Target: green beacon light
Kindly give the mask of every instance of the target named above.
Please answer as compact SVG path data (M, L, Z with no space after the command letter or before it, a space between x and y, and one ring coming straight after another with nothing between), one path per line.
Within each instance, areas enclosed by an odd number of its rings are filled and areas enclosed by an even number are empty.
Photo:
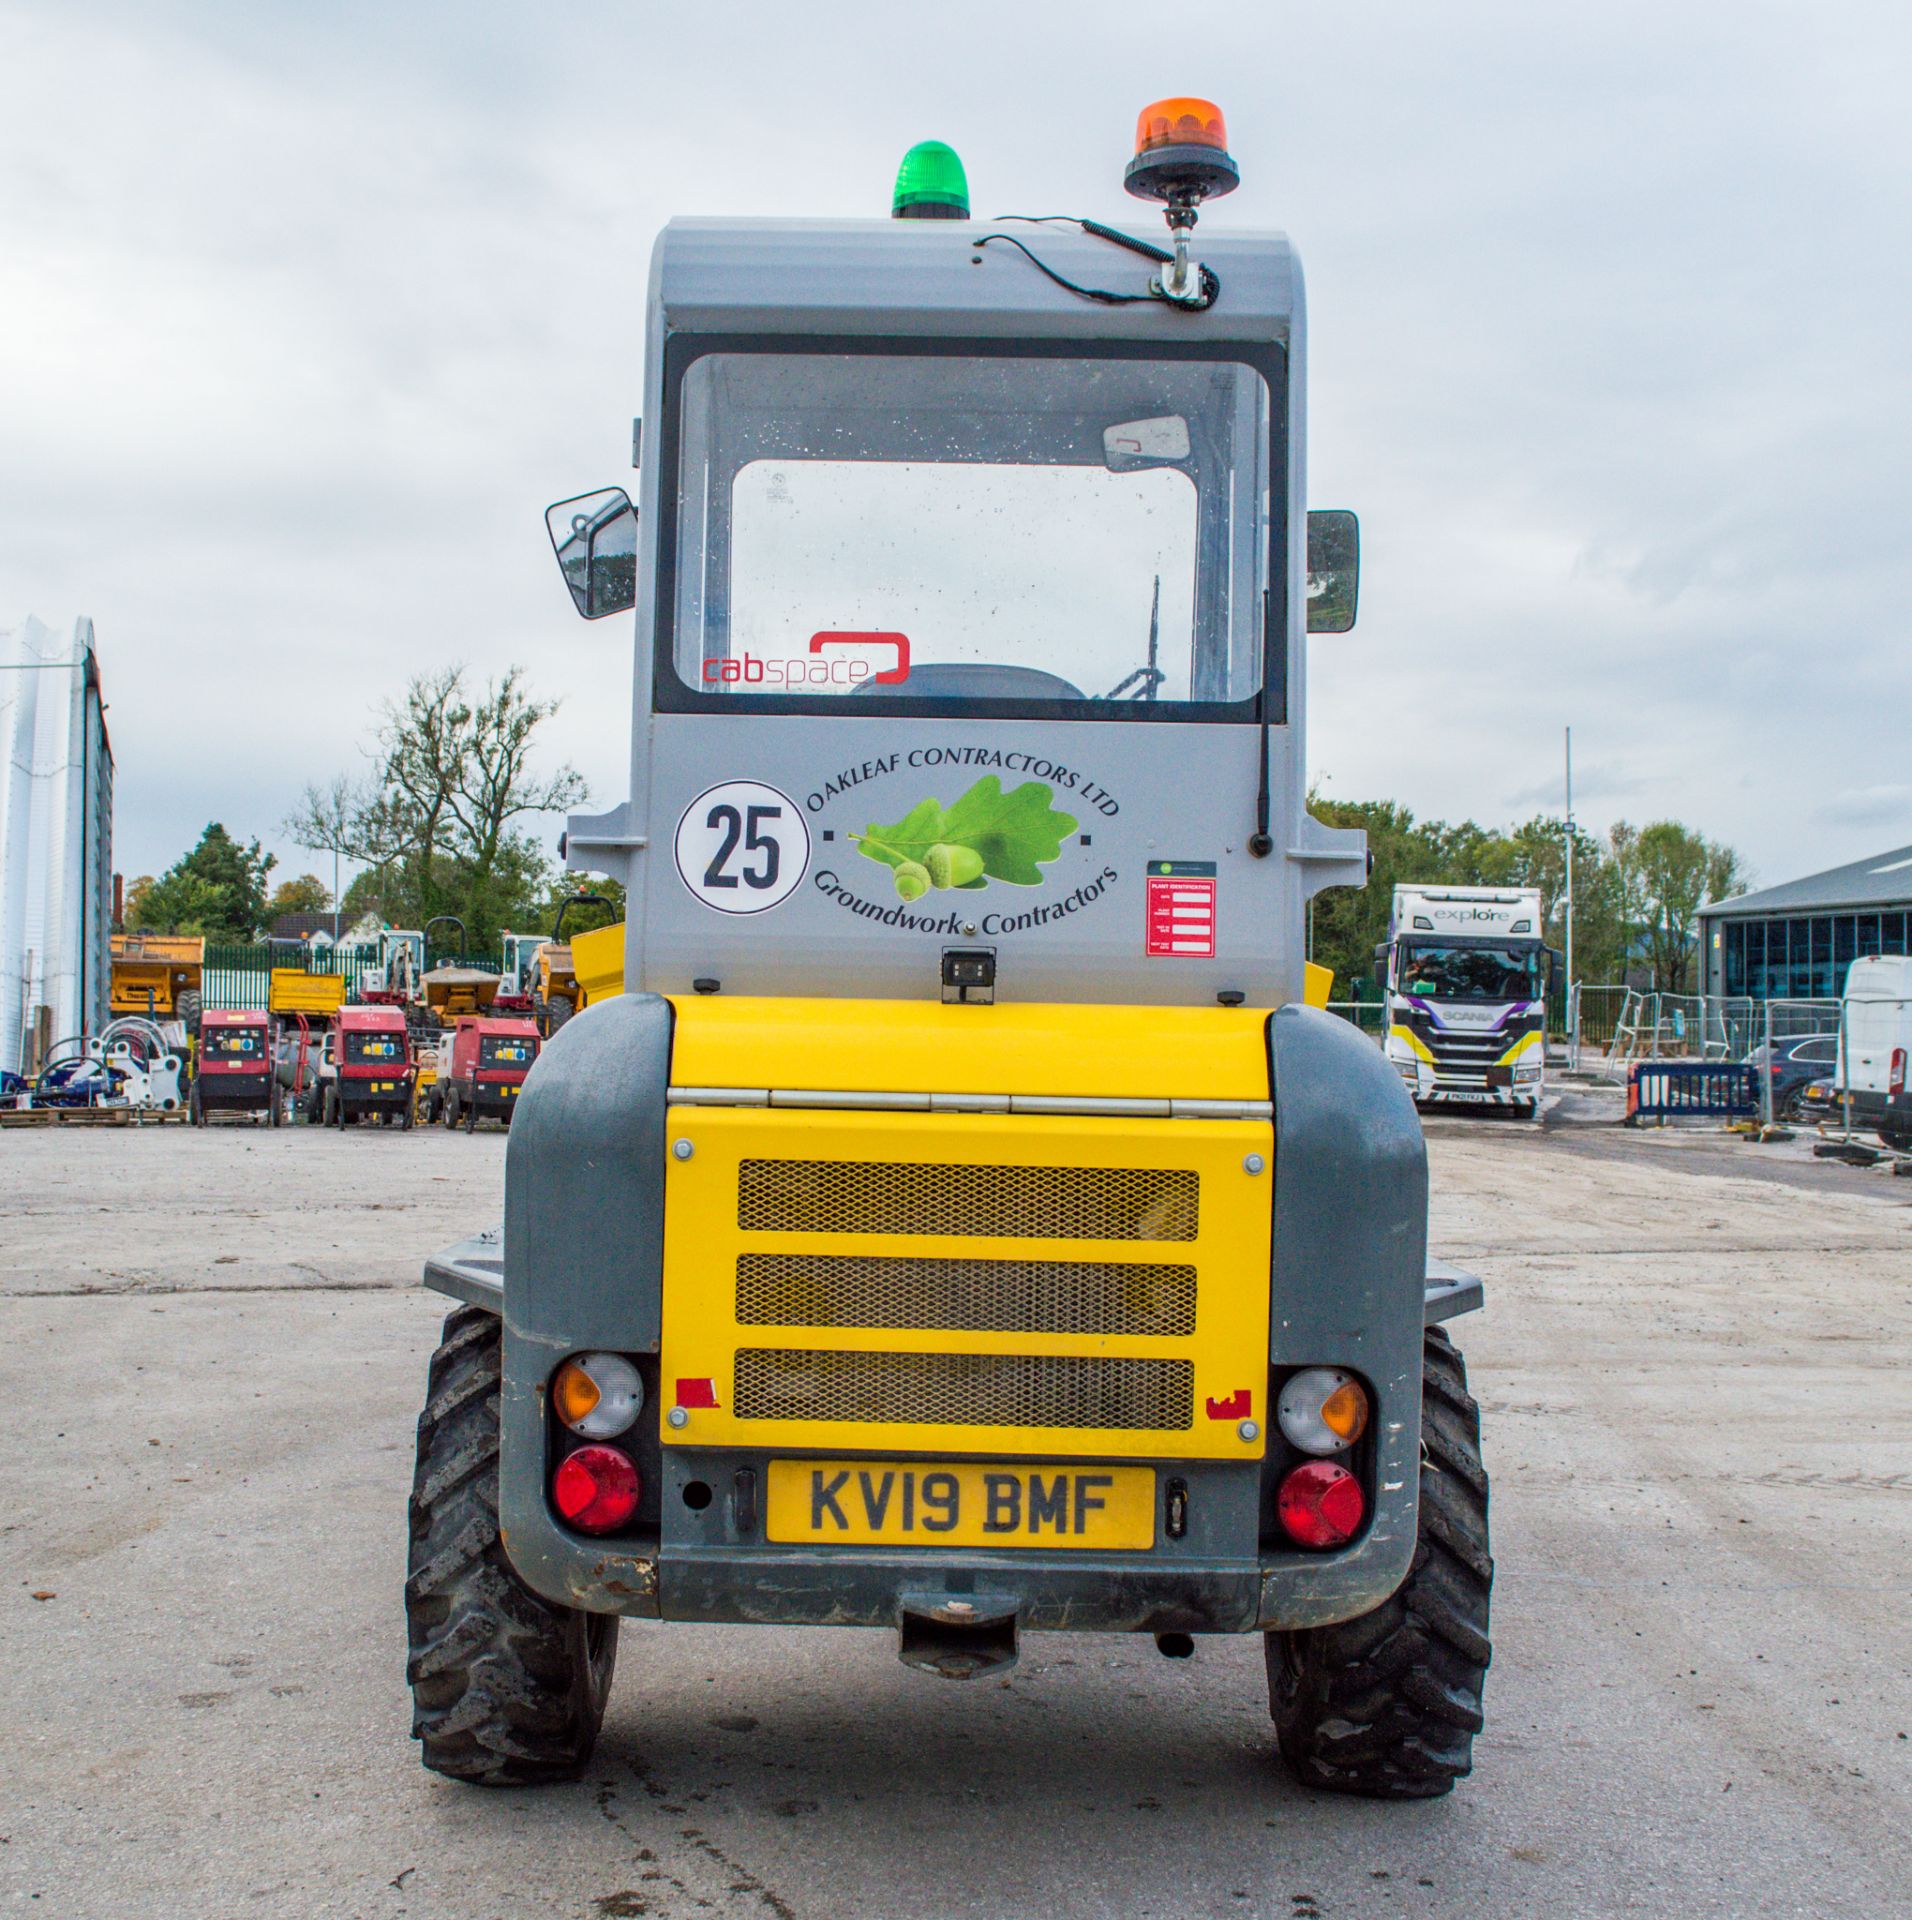
M963 165L955 151L943 142L931 140L917 143L906 152L898 171L893 196L892 217L899 219L970 219L968 186Z

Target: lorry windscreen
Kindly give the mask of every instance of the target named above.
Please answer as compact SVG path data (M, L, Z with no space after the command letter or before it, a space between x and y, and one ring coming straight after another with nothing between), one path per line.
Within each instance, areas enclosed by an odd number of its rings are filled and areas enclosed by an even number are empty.
M829 698L961 702L965 711L1044 701L1097 719L1130 702L1206 709L1198 717L1251 718L1265 665L1264 588L1281 539L1270 531L1270 386L1255 366L1223 360L949 353L715 352L700 354L683 374L676 429L674 592L667 602L675 685L659 684L675 707L723 706L744 695L786 710Z
M1406 995L1436 1000L1505 1002L1538 999L1541 993L1541 949L1523 942L1504 945L1443 945L1412 943L1405 950L1400 965L1397 990Z

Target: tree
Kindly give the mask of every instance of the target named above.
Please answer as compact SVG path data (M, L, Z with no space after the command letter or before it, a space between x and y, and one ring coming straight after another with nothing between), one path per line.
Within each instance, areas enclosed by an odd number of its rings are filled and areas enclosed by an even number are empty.
M583 781L568 765L542 776L532 767L536 732L557 706L530 696L516 667L475 695L467 689L465 668L453 666L414 677L401 700L384 706L377 733L377 770L363 786L341 776L324 789L310 786L285 830L301 846L325 847L366 866L344 893L347 911L374 904L396 923L419 927L446 913L463 921L470 952L486 952L508 926L533 924L550 886L550 863L520 822L534 813L565 810L583 798Z
M1313 958L1335 971L1340 995L1372 992L1374 948L1386 938L1394 886L1401 883L1538 887L1542 896L1542 922L1550 946L1564 948L1565 826L1561 819L1540 814L1505 832L1471 822L1421 821L1397 802L1329 802L1311 795L1310 811L1326 823L1366 829L1373 868L1366 889L1333 889L1313 902ZM1620 821L1603 841L1574 828L1575 976L1584 983L1622 982L1639 942L1646 941L1658 984L1673 991L1686 982L1696 908L1747 884L1735 854L1676 823L1662 822L1642 832Z
M331 892L319 877L308 873L280 882L266 903L266 916L268 920L284 915L323 913L330 910L332 903Z
M220 822L209 823L196 846L161 877L136 888L127 905L127 926L138 931L199 935L216 942L243 943L253 939L266 917L266 878L277 861L254 840L248 847L234 840Z
M599 874L568 873L554 874L533 929L549 934L565 901L576 896L590 896L602 904L572 906L564 915L563 929L567 941L575 935L620 922L626 917L626 890L617 882Z
M1640 896L1644 903L1643 930L1655 987L1677 994L1685 993L1694 956L1698 909L1705 904L1744 889L1746 877L1733 851L1674 821L1658 821L1641 830L1633 847Z
M347 776L339 775L323 789L309 782L295 811L282 824L281 833L307 851L330 853L333 857L334 893L338 888L340 861L351 856L357 839L355 821L366 798Z

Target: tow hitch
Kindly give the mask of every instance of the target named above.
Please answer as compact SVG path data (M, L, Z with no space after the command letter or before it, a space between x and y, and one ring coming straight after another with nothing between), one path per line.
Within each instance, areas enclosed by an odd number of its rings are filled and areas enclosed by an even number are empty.
M899 1655L903 1663L946 1679L967 1680L1010 1670L1018 1663L1017 1602L1008 1595L906 1595L900 1603Z

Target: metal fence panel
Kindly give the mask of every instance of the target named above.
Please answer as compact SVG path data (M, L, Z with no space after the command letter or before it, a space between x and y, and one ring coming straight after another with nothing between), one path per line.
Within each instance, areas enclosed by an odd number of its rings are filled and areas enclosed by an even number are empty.
M1689 1059L1638 1062L1629 1070L1626 1118L1629 1125L1646 1118L1691 1117L1748 1118L1759 1110L1758 1076L1753 1066L1737 1063Z

